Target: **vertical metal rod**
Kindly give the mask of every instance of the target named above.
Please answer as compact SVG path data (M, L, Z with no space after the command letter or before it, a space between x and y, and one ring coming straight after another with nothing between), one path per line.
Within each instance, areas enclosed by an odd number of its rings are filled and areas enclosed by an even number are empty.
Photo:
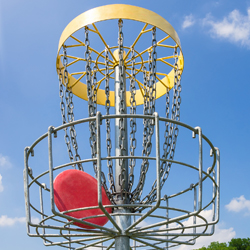
M120 105L121 99L119 93L120 82L119 79L119 66L116 66L115 69L115 114L117 115L122 114L126 114L126 79L124 74L124 78L123 80L124 90L124 94L123 99L125 103L125 108L123 113L120 112ZM120 156L120 141L119 143L120 128L119 124L120 118L116 118L115 121L115 156ZM121 192L121 186L120 179L121 171L121 167L119 164L120 159L116 159L115 164L115 182L116 192ZM128 149L127 132L127 119L123 117L124 121L124 132L125 136L124 140L125 150L125 154L127 157L128 153ZM123 160L123 164L122 168L124 168L126 172L125 177L125 185L127 188L128 184L128 162L127 160Z
M159 124L159 114L156 112L154 112L155 120L155 128L156 146L156 165L157 183L157 202L156 206L157 208L160 204L161 200L161 194L160 177L160 141Z
M136 241L137 240L133 239L133 249L136 250ZM136 216L134 214L133 219L133 224L136 220Z
M166 213L166 217L167 223L169 220L169 211L168 206L169 208L169 201L167 196L166 198L166 208L167 206ZM167 241L166 244L166 250L170 249L169 248L169 242ZM167 233L166 240L168 240L169 240L169 235L168 237L169 231L167 231L166 235ZM167 230L169 227L168 222L166 225Z
M39 189L40 197L40 206L41 216L41 220L44 220L44 213L43 198L42 188L43 189L40 185ZM43 228L43 234L45 234L45 228ZM40 223L43 225L44 225L44 222ZM44 243L46 243L46 241L44 238ZM44 186L45 188L45 183Z
M216 157L217 173L217 200L216 205L217 215L217 219L219 222L220 206L220 152L218 148L216 147L215 146L216 152Z
M198 203L198 211L201 211L202 209L202 181L203 173L202 175L203 167L203 161L202 157L203 153L202 144L202 131L200 127L196 127L195 130L196 128L198 133L199 139L198 137L199 143L199 186Z
M51 209L52 213L57 214L55 207L54 198L54 194L53 177L53 163L52 146L52 134L54 130L54 127L52 126L51 125L48 129L48 149L49 165L49 169L50 187L50 201Z
M116 229L120 232L121 232L120 228L119 227L104 207L102 203L102 192L101 173L101 136L100 132L101 118L101 113L98 111L96 115L96 134L97 138L96 142L97 154L97 171L98 197L98 206L107 217Z
M212 222L216 221L215 220L215 205L216 199L215 201L216 193L216 187L214 182L213 184L213 198L214 200L212 204L212 209L213 213L212 218ZM213 224L211 232L214 233L215 228L215 224ZM213 179L215 182L215 170L213 170Z
M69 250L72 250L74 248L71 248L71 237L69 237L69 241L68 246ZM69 230L68 233L69 234L72 232ZM69 226L70 228L70 225Z
M24 172L24 188L25 200L26 208L25 206L26 212L26 223L27 233L29 236L30 232L30 226L29 228L31 218L30 211L30 202L29 189L28 184L29 186L28 179L29 181L28 172L28 153L29 147L26 147L24 151L24 167L25 165Z
M125 190L128 191L128 161L124 159L121 167L119 163L119 158L115 162L115 186L117 194L116 197L116 204L126 204L129 202L126 193L124 198L121 193L122 189L120 181L121 179L122 169L126 170L124 175L125 181ZM124 231L131 225L131 216L127 215L118 215L120 216L115 216L115 220L121 229L122 232L120 236L116 237L115 242L115 250L130 250L130 239ZM120 83L120 79L119 64L115 68L115 114L117 115L122 114L120 110L120 105L121 98L125 101L125 106L123 114L126 114L126 82L125 73L123 77L124 93L122 97L119 95ZM120 118L115 118L115 156L120 156L120 145L119 141L120 129L119 122ZM125 138L124 142L125 148L125 154L127 157L128 153L127 130L127 119L123 117L124 121L124 132ZM114 213L128 213L131 211L127 208L119 208L119 207L114 210Z
M194 212L198 211L197 210L197 190L195 185L194 190ZM196 225L196 215L194 215L193 218L193 224ZM193 228L193 233L196 234L196 227ZM194 237L195 239L195 236Z

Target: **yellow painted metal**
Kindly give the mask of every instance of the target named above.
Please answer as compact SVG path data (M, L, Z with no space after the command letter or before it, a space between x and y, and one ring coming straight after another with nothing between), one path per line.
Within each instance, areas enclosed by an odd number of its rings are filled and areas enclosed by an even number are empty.
M88 31L98 34L104 45L109 51L111 57L108 62L112 65L111 69L117 65L117 56L106 43L96 26L95 23L107 20L116 19L127 19L145 23L143 28L131 46L128 50L127 54L124 57L125 68L129 69L131 60L128 57L131 51L131 47L134 47L142 35L143 34L152 30L152 28L146 29L149 24L161 30L166 33L166 37L157 42L157 46L172 48L179 47L180 53L178 56L178 66L180 74L182 74L184 63L180 41L178 35L174 29L164 18L149 10L139 7L122 4L113 4L95 8L87 11L81 14L71 21L64 30L59 41L56 65L58 74L64 68L61 59L60 51L65 42L69 37L75 40L79 44L75 45L70 45L66 47L86 46L83 42L72 35L81 28L91 25L95 28ZM174 85L174 66L165 60L174 57L172 56L166 56L157 59L173 68L168 74L158 72L156 77L158 81L156 84L156 98L160 97L166 93L167 89L171 89ZM70 73L69 71L69 82L68 86L74 94L87 101L87 88L86 84L81 82L81 79L85 76L86 72L78 72ZM97 98L97 104L105 105L106 96L105 94L105 90L99 88L101 82L105 80L104 76L97 84L98 91ZM136 104L139 105L143 104L143 86L140 81L136 80L138 84L139 89L136 90ZM98 64L103 65L105 64L97 60L100 57L105 58L104 51L99 52L90 47L89 49L98 55L96 60L91 62ZM137 65L149 62L142 60L142 55L152 49L152 46L141 52L136 52L136 58L139 57L141 61L136 63ZM166 40L171 37L176 42L176 46L161 44ZM69 58L74 59L68 66L69 66L81 60L85 62L85 59L78 57L68 56ZM110 105L114 107L114 92L110 90ZM130 92L127 90L126 97L126 102L129 107L130 104ZM104 69L98 68L98 71L103 74ZM142 72L142 67L140 67L137 73ZM126 72L127 77L131 77L128 71ZM74 75L80 75L80 77L76 79ZM110 70L110 76L115 71ZM158 76L164 76L162 78Z

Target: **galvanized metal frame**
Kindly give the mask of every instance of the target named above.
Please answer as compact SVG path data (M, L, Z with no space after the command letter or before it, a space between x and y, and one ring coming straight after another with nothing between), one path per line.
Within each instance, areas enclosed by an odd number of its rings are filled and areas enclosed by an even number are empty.
M199 127L193 128L183 123L169 119L159 117L157 113L152 116L123 114L115 115L102 115L99 111L96 117L83 119L59 126L58 128L49 127L48 132L43 135L34 142L30 147L26 147L24 153L24 160L25 164L24 175L24 183L27 226L27 232L29 236L36 237L40 237L44 239L44 244L48 246L57 245L71 249L81 249L93 246L108 249L114 248L114 239L120 235L125 235L136 242L131 248L156 249L167 249L180 244L185 244L190 245L194 244L196 238L213 234L215 225L219 219L220 176L220 157L219 150L212 145L208 138L204 135ZM157 198L153 204L120 204L119 207L128 208L137 208L137 213L116 213L108 214L105 208L109 207L116 208L118 205L103 206L101 200L101 183L100 174L102 170L101 162L108 158L102 156L101 149L101 133L100 128L103 120L108 119L130 118L133 117L139 119L147 118L155 120L155 130L156 150L155 157L146 157L156 162L157 191ZM90 230L78 228L72 226L72 222L80 222L90 226L91 224L66 215L68 211L60 212L55 208L53 190L54 171L58 169L62 169L73 164L91 162L97 160L98 174L98 206L83 208L81 210L87 209L100 208L108 218L114 228L94 225L96 229ZM193 169L199 173L199 181L186 189L174 194L161 196L160 181L160 162L165 160L160 157L159 123L168 121L174 123L193 132L193 137L198 133L199 149L199 165L198 167L174 160L167 160L172 162ZM90 158L75 162L71 162L55 167L53 165L53 153L52 149L53 137L57 137L57 132L69 126L87 123L96 119L97 129L97 158L92 159ZM38 144L48 137L48 145L49 165L48 170L34 177L32 169L29 165L29 157L34 155L34 150ZM188 192L192 192L193 189L194 195L194 207L193 211L171 207L171 200ZM213 159L212 165L207 171L203 170L203 164L202 159L204 142L209 145ZM210 180L213 186L213 195L211 200L207 204L203 204L202 197L203 191L203 181ZM125 231L120 228L115 219L116 216L136 216L137 218ZM34 207L31 201L31 197L30 188L34 185L39 185L40 207ZM43 192L50 192L51 215L44 214ZM211 206L213 211L212 221L208 221L202 215L202 211ZM146 226L138 227L139 223L148 218L161 221ZM31 218L33 213L37 214L41 216L39 223L34 223ZM187 226L182 223L191 216L193 216L193 225ZM45 176L49 176L49 187L43 184L40 179ZM169 217L171 212L179 212L180 216ZM147 208L145 213L139 212L138 206ZM159 214L162 209L167 211L165 216ZM136 159L142 159L142 156L132 156ZM178 226L170 227L166 226L176 223ZM117 159L121 156L112 156L111 159ZM203 223L197 223L197 218L201 219ZM129 156L123 156L122 158L126 159L132 158ZM161 202L168 202L165 206ZM211 225L211 232L207 231ZM167 228L158 228L165 225ZM77 211L81 209L69 210L72 211ZM201 227L202 231L196 232ZM54 233L49 233L52 228ZM158 214L154 213L157 208ZM194 230L189 232L190 228Z
M95 104L105 105L108 99L110 106L115 106L115 115L103 115L96 111L96 105L91 117L67 123L56 128L51 126L46 133L34 142L31 146L25 148L24 156L25 160L24 183L27 225L27 232L29 236L43 238L45 246L58 246L78 250L93 247L108 249L124 250L141 248L146 249L168 249L182 244L193 245L198 237L214 234L214 228L219 219L220 174L220 157L219 152L202 132L200 127L193 128L179 121L179 113L171 116L173 120L160 117L155 111L155 100L166 93L174 86L173 106L176 107L176 96L178 100L178 110L180 102L180 80L184 63L179 37L171 25L163 18L154 12L135 6L120 4L114 4L100 7L87 11L74 19L64 30L59 42L56 66L62 84L72 93L90 102L86 84L81 82L86 72L68 72L67 68L80 61L84 61L90 64L95 62L95 69L88 69L87 80L88 88L95 87ZM57 210L54 200L54 172L73 166L94 162L94 170L97 180L97 206L79 208L61 212ZM78 125L84 125L89 123L94 124L94 136L90 138L95 147L90 156L60 165L54 166L55 153L53 153L54 140L61 130ZM179 126L192 132L194 139L198 134L198 166L175 160L171 157L167 157L170 151L166 151L166 146L172 148L176 142ZM150 168L154 167L155 177L151 192L146 197L141 198L149 165L143 162L147 167L141 169L139 195L135 196L130 200L125 196L134 194L127 190L128 162L133 159L151 161ZM180 165L193 170L198 173L198 180L193 183L183 190L171 194L163 193L163 186L170 167L164 167L161 163ZM143 151L150 142L150 149L149 154L135 155L134 151L129 156L128 151L127 125L128 118L150 121L150 133L143 134ZM118 46L109 47L95 23L119 18L119 33ZM106 120L114 120L115 128L115 153L102 153L101 132L102 121ZM37 168L30 168L30 156L34 156L34 150L36 146L48 138L48 169L37 174ZM126 78L133 78L139 87L133 91L136 106L148 102L154 107L149 113L144 110L144 115L126 114L126 109L130 102L131 92L126 90ZM123 46L122 19L126 19L144 23L143 27L130 47ZM102 166L102 161L115 160L115 189L108 190ZM163 146L164 154L161 159L160 144L161 133L160 128L160 122L176 127L178 131L174 131L175 140L168 144L168 140L173 134L164 135L165 141ZM84 58L77 56L67 55L66 48L78 47L86 45L88 53L95 52L94 61L90 56ZM70 212L100 208L103 214L77 219L66 214ZM148 32L153 32L152 46L138 51L134 48L141 37ZM105 48L101 52L89 46L88 31L97 34ZM210 147L212 159L212 165L205 172L203 164L203 146L204 142ZM193 196L191 208L171 205L176 198L180 198L189 193ZM100 86L106 77L115 79L114 91L108 91L108 96ZM154 84L155 97L151 92L151 100L143 100L148 95L146 90L147 74L155 77L149 82ZM156 46L174 49L174 55L167 55L157 58L155 50ZM209 181L213 188L211 200L204 202L204 181ZM110 220L107 225L102 226L93 224L84 220L105 216ZM106 206L102 205L102 184L111 199L112 205ZM168 74L156 72L156 61L168 66L171 70ZM85 43L76 37L74 33L81 28L85 29ZM95 75L98 71L102 78L98 82L96 77L93 85L89 85L90 75ZM212 219L208 220L202 215L203 211L212 208ZM156 29L163 31L164 35L162 39L156 41ZM86 229L75 226L74 222L81 223L95 228ZM138 74L143 74L144 85L134 76ZM174 45L163 44L169 37L174 41ZM40 216L39 222L33 220L33 213ZM64 47L63 61L67 63L62 64L60 51ZM150 157L152 142L155 147L155 153ZM33 203L33 198L39 197L39 205ZM38 196L33 194L33 187L38 188ZM103 56L107 50L111 57L107 59ZM193 216L192 223L187 225L186 220ZM62 71L67 74L66 80L60 76ZM108 207L112 207L112 213L106 212ZM168 59L175 60L174 64L168 63ZM149 58L145 59L145 52L149 52ZM141 224L149 219L151 222L145 225ZM73 44L68 43L68 38L73 39ZM129 59L129 55L133 50L133 58ZM145 122L144 128L148 129L149 125ZM119 183L121 175L124 185ZM81 74L78 80L73 76ZM114 187L114 182L109 182L110 186ZM146 64L152 69L147 71ZM45 195L49 195L49 199L45 200ZM141 58L136 63L134 58ZM155 66L153 71L152 64L153 60ZM135 218L131 224L131 216ZM154 142L150 139L155 135ZM102 59L108 60L103 64ZM150 195L150 199L143 200Z

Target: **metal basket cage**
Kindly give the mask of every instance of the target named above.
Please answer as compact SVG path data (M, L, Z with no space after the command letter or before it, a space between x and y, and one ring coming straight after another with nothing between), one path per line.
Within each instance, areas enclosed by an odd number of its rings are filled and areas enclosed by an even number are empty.
M182 244L194 244L196 237L213 234L215 225L219 220L219 152L202 132L199 127L193 128L183 123L160 117L155 112L153 116L137 115L102 115L99 111L95 117L78 120L55 128L50 126L48 132L35 141L30 147L25 148L25 166L24 173L26 214L27 218L27 231L30 236L43 238L45 245L50 246L57 245L71 249L81 249L89 247L96 247L104 249L113 249L116 236L126 235L135 243L130 245L132 249L140 248L147 249L167 249ZM156 194L155 200L151 203L144 203L140 200L131 204L113 204L108 207L126 209L131 212L108 213L102 203L102 189L101 174L106 166L107 156L101 142L101 127L106 119L132 118L136 118L137 122L146 118L155 122L155 138L153 147L156 152L147 159L153 162L150 166L154 166ZM83 218L79 220L65 214L70 211L59 212L55 206L53 182L56 173L73 166L80 162L70 162L57 166L52 165L56 155L52 152L54 139L64 128L74 125L87 124L92 121L96 121L97 137L97 158L88 157L80 161L83 165L97 160L97 177L98 203L96 207L79 208L73 211L88 209L100 208L104 214L99 216L107 216L109 220L106 226L100 226L85 222ZM160 135L159 126L160 122L171 122L192 132L193 136L198 135L199 147L198 158L198 167L182 162L161 158L160 149ZM169 194L164 193L160 183L160 164L164 161L170 161L174 164L182 166L193 171L197 181L177 193ZM39 170L30 165L30 156L34 155L34 151L43 140L48 140L48 154L49 166L46 171L33 176ZM203 146L204 141L211 149L212 163L208 170L203 170ZM134 217L134 221L124 232L115 220L116 215L122 218ZM209 188L212 192L211 199L204 204L202 196L205 191L203 183L209 181ZM188 206L186 201L184 207L171 206L176 199L181 199L187 195L191 201ZM119 158L126 160L133 158L139 161L144 157L135 155L136 156L111 156L112 160ZM92 225L96 229L85 229L75 226L72 222L80 222L87 225ZM206 218L203 211L211 207L212 211L211 221ZM191 218L192 223L187 224L187 218Z

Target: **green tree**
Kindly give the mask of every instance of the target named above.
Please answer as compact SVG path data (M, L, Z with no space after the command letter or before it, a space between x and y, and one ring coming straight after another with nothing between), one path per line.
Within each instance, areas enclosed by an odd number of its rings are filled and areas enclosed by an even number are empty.
M228 244L226 243L213 242L206 248L207 247L203 247L196 250L250 250L250 238L233 238Z
M205 247L200 248L197 250L236 250L238 249L232 246L227 246L227 243L212 242L207 248Z
M229 242L229 246L231 247L235 247L238 250L250 250L250 238L234 238Z

